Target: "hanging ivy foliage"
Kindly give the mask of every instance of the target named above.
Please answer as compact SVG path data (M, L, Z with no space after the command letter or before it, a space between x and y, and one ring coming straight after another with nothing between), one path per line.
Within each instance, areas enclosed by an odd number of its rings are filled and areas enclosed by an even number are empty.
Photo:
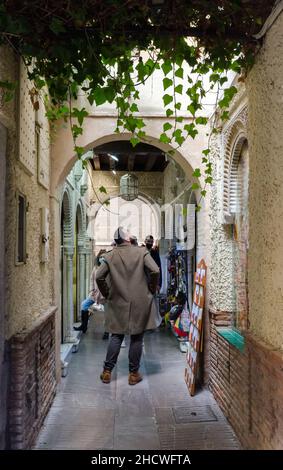
M7 0L0 2L0 40L2 44L8 44L20 54L28 68L29 79L33 80L38 93L47 85L49 100L47 115L50 120L70 119L77 154L80 159L84 152L76 143L83 130L83 121L89 115L85 108L76 107L75 102L79 94L84 93L90 105L100 106L107 102L117 104L117 132L130 132L132 146L146 139L145 123L139 114L139 87L158 69L162 70L163 76L160 86L163 90L164 114L167 118L160 136L160 142L171 145L175 149L182 145L187 138L196 138L198 127L207 124L207 118L203 112L203 100L212 89L216 91L222 121L228 118L227 108L237 90L233 86L225 89L228 70L239 72L250 68L258 44L253 38L272 9L272 4L263 0L83 0L35 0L31 1ZM211 183L211 166L208 147L203 152L204 176L205 184ZM12 98L13 84L1 81L0 86L6 90L6 99ZM190 119L184 119L180 112L185 95ZM196 178L203 176L199 168L193 173ZM202 196L207 191L202 187ZM208 84L204 77L209 77Z

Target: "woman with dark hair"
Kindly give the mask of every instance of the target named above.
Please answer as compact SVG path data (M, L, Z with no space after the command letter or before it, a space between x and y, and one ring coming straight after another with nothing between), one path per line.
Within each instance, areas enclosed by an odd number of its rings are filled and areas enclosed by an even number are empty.
M98 255L96 257L94 267L91 274L90 283L90 292L87 298L82 302L81 309L81 325L77 327L74 327L74 330L79 331L86 333L88 325L89 315L89 309L94 303L101 304L104 298L98 288L96 281L96 274L97 270L100 265L100 259L103 254L107 252L105 249L99 251Z

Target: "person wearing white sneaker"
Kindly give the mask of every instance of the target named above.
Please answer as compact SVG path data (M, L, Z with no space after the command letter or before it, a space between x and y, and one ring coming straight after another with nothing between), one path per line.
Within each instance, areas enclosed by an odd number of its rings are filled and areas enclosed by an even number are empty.
M96 274L97 270L100 265L100 258L106 251L105 249L101 249L96 258L94 267L92 271L90 282L90 286L91 290L87 298L82 301L81 308L81 323L79 326L75 326L72 328L76 331L81 331L85 334L87 332L89 317L89 311L90 307L93 307L93 310L100 310L100 311L104 310L104 306L102 304L105 300L102 295L98 288L96 281Z

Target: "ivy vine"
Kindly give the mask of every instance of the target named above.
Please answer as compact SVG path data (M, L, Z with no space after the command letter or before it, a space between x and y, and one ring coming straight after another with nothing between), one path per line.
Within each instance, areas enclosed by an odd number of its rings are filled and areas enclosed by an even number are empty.
M223 122L229 118L228 107L237 90L234 86L227 87L227 72L232 71L242 74L252 65L254 56L259 45L253 38L273 7L264 0L81 0L35 0L31 1L8 0L0 2L0 44L7 44L21 56L27 67L29 79L33 81L37 94L48 89L47 116L52 123L62 119L70 121L77 157L81 159L85 150L76 143L83 132L83 124L88 115L86 108L75 105L82 92L91 106L101 106L107 102L116 104L117 120L116 132L130 132L132 146L147 140L145 123L139 113L140 87L158 70L162 71L164 114L168 119L164 123L159 142L172 145L171 155L189 138L196 139L199 126L206 126L208 119L204 112L203 101L211 90L216 90L216 104L221 111L220 118ZM212 165L209 157L210 151L209 138L207 147L202 152L203 170L196 168L192 176L205 179L202 189L196 181L192 189L200 189L203 198L206 193L206 185L212 182ZM3 101L11 100L16 85L2 80L1 85ZM186 109L191 119L184 119L180 111L185 98L188 103ZM212 133L219 132L213 125Z

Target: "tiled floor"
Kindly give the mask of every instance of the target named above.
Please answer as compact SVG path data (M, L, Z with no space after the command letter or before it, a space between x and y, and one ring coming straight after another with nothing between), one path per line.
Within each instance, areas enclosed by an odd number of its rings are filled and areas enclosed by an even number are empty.
M179 450L204 449L239 449L238 441L211 394L206 390L199 391L195 397L190 397L184 380L185 355L179 351L177 340L165 329L146 334L141 372L144 376L144 380L134 387L128 386L128 363L127 358L128 348L121 350L118 365L114 373L112 382L108 385L102 383L99 378L108 342L101 340L102 334L103 313L97 312L95 317L91 318L90 328L80 344L79 350L72 358L67 377L63 378L57 395L45 422L36 444L35 449L153 449Z

